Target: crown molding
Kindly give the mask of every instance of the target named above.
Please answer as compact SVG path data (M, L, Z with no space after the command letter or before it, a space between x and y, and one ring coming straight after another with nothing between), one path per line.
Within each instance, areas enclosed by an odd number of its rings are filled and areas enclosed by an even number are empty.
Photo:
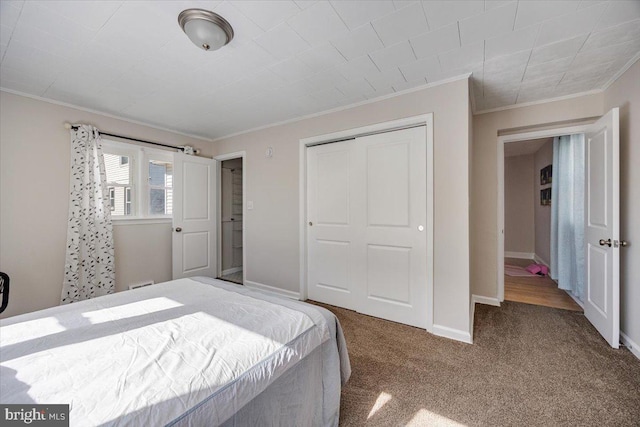
M476 112L475 115L479 115L484 114L502 111L537 105L545 104L579 97L589 95L598 94L603 92L603 89L596 89L588 91L558 97L550 98L534 101L523 103L508 105L491 109L481 110Z
M123 117L108 113L64 102L51 99L6 88L0 87L0 92L5 92L11 94L28 98L48 103L78 110L111 118L134 124L143 126L171 133L196 139L207 142L212 142L212 139L167 128L162 127L145 122Z
M400 91L359 102L338 107L331 109L294 118L238 132L216 138L212 140L214 142L233 137L274 127L288 124L329 114L342 111L353 108L378 102L430 88L470 78L471 73L466 73L461 75L431 83Z
M610 80L604 85L602 89L606 90L640 59L640 50L636 55L627 62Z

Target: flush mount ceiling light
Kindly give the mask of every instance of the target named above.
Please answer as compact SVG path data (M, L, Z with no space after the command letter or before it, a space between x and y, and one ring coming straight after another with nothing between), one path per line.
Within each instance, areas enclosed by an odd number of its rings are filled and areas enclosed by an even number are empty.
M179 24L183 30L194 44L205 51L213 51L219 49L230 42L233 38L234 34L233 29L227 20L213 12L201 9L188 9L181 12L178 17Z

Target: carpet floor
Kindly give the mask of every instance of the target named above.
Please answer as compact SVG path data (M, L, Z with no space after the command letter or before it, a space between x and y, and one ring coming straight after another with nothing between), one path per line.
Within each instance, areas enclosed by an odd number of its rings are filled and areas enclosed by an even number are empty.
M482 305L476 305L474 343L470 345L431 335L419 329L363 315L344 309L323 305L337 315L345 331L352 367L352 375L342 392L340 426L419 426L442 425L495 426L640 426L640 361L626 349L612 350L581 313L505 301L501 308Z

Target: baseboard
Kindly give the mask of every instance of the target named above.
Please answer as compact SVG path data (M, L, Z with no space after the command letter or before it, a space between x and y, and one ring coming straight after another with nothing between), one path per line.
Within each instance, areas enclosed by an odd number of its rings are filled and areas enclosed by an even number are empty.
M633 355L634 354L639 360L640 358L640 345L639 345L630 339L627 335L622 332L620 332L620 339L621 343L627 347Z
M300 296L299 292L296 292L283 289L264 284L256 282L245 280L244 285L250 288L272 292L291 299L299 300Z
M533 258L536 263L545 265L546 266L550 269L550 265L540 257L536 254L534 254L534 258Z
M459 341L466 343L471 344L472 342L471 334L469 332L455 329L439 325L433 325L432 333L435 335Z
M517 252L505 251L503 255L507 258L529 259L533 260L534 258L534 253L522 252Z
M581 307L584 311L584 303L576 296L570 291L564 291Z
M231 274L242 271L243 269L243 267L235 267L233 268L227 269L222 271L221 274L222 276Z
M474 307L476 303L500 307L502 305L501 304L498 298L495 298L478 295L473 294L471 298L472 305L474 305Z
M474 329L475 309L475 303L472 298L470 306L470 331L470 335L471 343L473 343Z

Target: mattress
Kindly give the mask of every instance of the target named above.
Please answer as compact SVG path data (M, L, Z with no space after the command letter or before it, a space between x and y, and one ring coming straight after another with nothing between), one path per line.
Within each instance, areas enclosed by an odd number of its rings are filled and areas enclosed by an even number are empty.
M276 419L314 425L338 425L340 386L349 378L350 368L343 335L336 318L324 309L208 278L177 280L9 318L0 322L0 404L23 403L70 404L70 425L234 425L243 420ZM298 384L304 384L304 392L316 400L310 406L306 398L298 404L274 410L273 404Z

